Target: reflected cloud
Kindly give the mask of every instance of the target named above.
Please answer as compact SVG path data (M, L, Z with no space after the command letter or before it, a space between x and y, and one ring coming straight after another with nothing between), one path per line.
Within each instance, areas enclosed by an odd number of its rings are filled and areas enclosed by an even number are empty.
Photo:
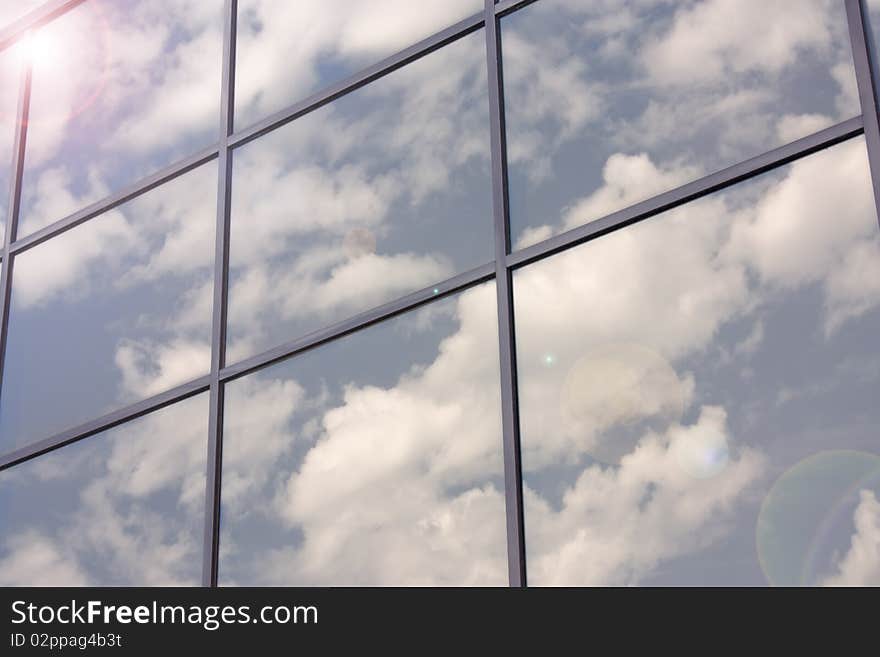
M442 2L414 3L404 0L336 0L330 12L321 0L241 0L239 4L236 85L236 126L242 128L376 62L473 14L483 12L482 0L446 0ZM291 67L289 62L297 62L297 66Z
M853 515L853 523L857 531L852 537L849 550L840 562L837 574L825 580L824 584L828 586L880 586L880 505L874 492L870 490L860 490L860 502Z
M536 585L612 585L637 584L672 559L704 549L724 534L727 518L747 488L761 475L766 463L757 450L746 449L724 466L707 469L698 452L701 444L715 446L718 440L728 441L724 409L703 406L695 423L685 426L674 424L665 434L649 433L641 438L635 448L621 459L619 467L589 466L580 471L573 482L568 481L558 510L537 490L526 483L526 520L530 578Z
M5 227L8 209L8 192L11 180L14 143L17 120L18 98L18 91L20 80L20 62L21 48L17 45L0 52L0 88L3 92L0 102L0 246L5 242ZM0 13L0 26L3 22L3 15Z
M629 205L694 178L732 164L860 113L844 8L833 0L804 0L795 13L785 0L693 0L686 3L650 0L625 4L593 1L542 0L503 18L506 118L511 185L511 218L514 241L520 248ZM620 180L618 188L608 187L610 180Z
M577 440L580 448L586 450L594 459L607 463L616 463L635 446L630 441L602 435L601 430L612 426L632 424L646 417L662 417L674 422L681 418L686 407L690 406L694 392L694 382L692 376L681 378L665 359L654 351L641 345L628 343L611 343L593 351L575 361L567 371L562 386L560 402L561 434Z
M32 41L33 83L22 199L21 236L31 233L215 141L218 122L222 36L222 0L89 0L41 29Z
M514 277L529 579L538 584L876 583L880 538L876 480L848 475L875 459L877 366L871 362L880 314L880 246L863 139L854 139L751 181L518 270ZM225 397L221 577L226 584L505 584L506 549L495 288L489 283L317 348L228 384ZM796 18L754 19L784 11L786 4L722 0L565 3L542 0L503 19L513 220L518 248L858 113L841 6L828 0L805 1ZM237 360L492 259L484 41L477 32L237 150L234 157L229 360ZM8 448L208 371L217 168L209 164L18 257L0 431ZM9 528L0 540L0 584L194 583L199 579L207 401L201 396L0 473L0 502ZM174 3L180 34L155 19L172 4L125 2L131 32L111 30L100 67L35 95L35 119L25 196L28 231L50 222L183 150L213 140L219 65L219 3ZM312 2L286 3L241 1L241 115L256 117L461 16L480 10L483 3L353 3L341 28ZM91 145L88 168L72 167L83 126L108 128L107 152L124 153L124 167L103 157L103 139ZM291 60L304 62L289 85L270 85ZM846 485L824 497L805 471ZM401 12L377 30L368 5ZM309 35L290 40L289 25L314 17ZM95 84L101 90L82 112L70 111ZM807 517L807 535L787 523ZM72 11L68 27L90 16ZM157 133L158 116L173 118Z
M482 584L503 585L506 581L503 476L501 457L499 375L494 287L486 284L451 299L429 305L432 325L420 329L422 310L337 341L230 385L227 392L221 556L221 578L225 583L323 585L397 584L418 585Z
M487 89L483 35L479 32L459 40L236 151L234 164L231 249L230 352L237 359L327 325L492 260L492 248Z
M842 376L836 365L863 356L877 319L876 302L825 330L839 305L831 281L850 254L878 241L863 140L853 140L742 185L516 272L518 356L530 580L538 584L764 583L753 542L762 501L780 471L804 452L832 444L870 445L876 438L873 397L877 368L861 368L859 378ZM480 396L496 385L491 289L481 287L449 300L455 322L443 331L426 329L438 345L413 361L397 336L360 345L370 331L341 340L231 385L228 392L224 504L221 576L230 584L485 583L488 564L479 560L503 536L501 471L487 457L500 458L499 444L474 430L498 419ZM832 532L838 555L823 553L817 563L829 582L870 548L871 499ZM835 379L803 405L779 408L771 391L832 372ZM492 353L493 368L474 368L475 353ZM443 553L442 567L424 553ZM406 329L415 340L426 330Z
M113 409L163 391L209 371L217 168L215 163L205 165L19 255L14 262L12 299L3 392L0 402L0 441L5 451L85 421Z
M880 564L880 535L877 531L880 509L875 492L880 486L880 455L850 450L826 450L804 459L783 473L773 484L762 504L756 527L756 544L762 568L770 584L782 586L813 585L876 585Z
M201 395L0 473L0 503L5 525L0 544L0 586L141 586L198 585L201 569L201 545L207 445L207 395Z
M799 161L779 171L677 209L517 271L515 285L523 465L527 490L526 521L530 581L537 584L762 584L763 576L744 538L754 535L760 503L781 468L813 451L834 446L876 449L876 367L843 374L842 364L868 361L880 310L870 280L859 286L873 270L872 255L880 245L864 143L860 138ZM871 501L866 497L857 517L850 513L831 533L831 543L852 535L852 554L870 553ZM818 512L824 502L807 493L787 494L785 517ZM864 557L840 557L847 545L816 557L815 573L824 577L837 562L842 569ZM787 404L777 403L777 392L813 381L820 387L802 394L790 390ZM785 547L770 541L783 561L807 543ZM847 261L864 267L840 282ZM662 170L646 168L662 180ZM814 470L829 478L828 467Z

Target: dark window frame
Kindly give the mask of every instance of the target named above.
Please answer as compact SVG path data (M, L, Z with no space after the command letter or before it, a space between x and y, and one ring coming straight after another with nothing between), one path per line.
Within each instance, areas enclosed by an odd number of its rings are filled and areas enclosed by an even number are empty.
M218 162L211 373L23 447L0 454L1 471L206 391L210 400L202 575L202 586L217 586L220 532L220 511L224 384L305 351L484 282L496 280L501 368L502 421L509 585L526 587L525 541L516 372L516 349L512 283L514 270L782 166L839 143L864 134L876 207L880 217L880 121L878 117L878 63L865 0L841 0L845 7L862 114L519 250L512 252L510 239L500 18L539 0L485 0L484 10L438 32L239 131L234 130L234 106L237 0L225 0L221 100L217 142L21 239L17 239L32 76L31 65L25 61L21 69L5 238L0 257L0 394L7 338L13 268L16 256L216 158ZM495 249L493 261L233 364L225 362L229 268L230 199L233 150L482 28L486 41ZM86 0L50 0L0 31L0 53L28 34L81 4Z

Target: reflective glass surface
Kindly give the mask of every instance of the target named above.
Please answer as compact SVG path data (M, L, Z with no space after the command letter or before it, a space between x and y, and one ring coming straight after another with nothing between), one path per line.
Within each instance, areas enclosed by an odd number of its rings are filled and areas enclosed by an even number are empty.
M147 397L209 371L217 167L212 162L15 257L14 263L12 301L0 412L0 452L44 437L141 398Z
M507 575L495 285L486 284L305 353L227 385L224 432L220 581L224 585L506 585Z
M685 1L655 0L621 3L616 0L541 0L502 19L505 100L510 187L510 212L514 248L519 248L600 217L693 179L860 114L844 5L836 0L689 0Z
M876 402L880 384L877 337L880 326L880 238L863 138L825 150L777 171L524 268L515 275L516 318L529 580L531 584L753 585L880 584L880 411Z
M873 39L873 50L875 61L878 56L876 49L878 41L878 35L880 35L880 0L866 0L865 4L868 10L866 19L868 24L869 39ZM871 52L870 46L868 51Z
M30 44L34 68L33 86L19 234L25 236L173 162L217 141L222 40L222 0L89 0L39 31Z
M12 172L14 142L17 117L18 93L20 74L20 48L13 48L0 52L0 109L0 246L5 241L5 228L8 212L9 191Z
M240 0L237 32L236 125L240 129L376 62L471 15L483 11L483 0L430 0L422 2L407 0L334 0L329 4L322 0Z
M327 106L306 115L234 152L230 268L229 348L231 360L279 344L490 261L493 254L487 87L484 38L481 32L462 39Z
M207 394L203 394L1 472L0 486L0 586L163 586L198 585L200 579L207 444Z
M0 29L4 28L34 9L43 4L45 4L46 0L6 0L0 4Z

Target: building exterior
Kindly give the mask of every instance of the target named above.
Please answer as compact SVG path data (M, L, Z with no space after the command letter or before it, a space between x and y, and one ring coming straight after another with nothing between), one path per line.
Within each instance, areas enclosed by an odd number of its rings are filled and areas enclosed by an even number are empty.
M869 0L554 0L518 1L52 0L10 4L0 14L0 149L3 233L0 323L0 585L880 585L880 233L880 147L871 20L880 5Z

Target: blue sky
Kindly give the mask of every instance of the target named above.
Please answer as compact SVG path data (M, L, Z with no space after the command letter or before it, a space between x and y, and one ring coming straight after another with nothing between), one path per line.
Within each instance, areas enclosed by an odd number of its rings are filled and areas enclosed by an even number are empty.
M880 475L876 401L880 361L873 346L880 318L880 244L863 139L859 137L727 190L522 269L514 279L529 578L533 584L852 584L880 582ZM505 584L506 576L495 292L490 282L230 383L227 397L220 579L229 584ZM792 17L789 3L640 0L629 3L540 1L502 20L513 234L518 248L859 114L842 4L828 0L806 0ZM484 37L481 30L234 152L228 359L236 361L493 259ZM217 168L210 163L23 254L15 262L7 360L0 411L0 442L8 450L208 372ZM34 115L26 159L23 232L35 230L214 140L218 123L220 3L87 3L57 22L35 52ZM207 422L206 399L202 395L0 474L0 583L197 583ZM243 2L237 109L250 122L477 10L482 3L450 1L413 16L409 3L380 0L338 22L311 3Z

